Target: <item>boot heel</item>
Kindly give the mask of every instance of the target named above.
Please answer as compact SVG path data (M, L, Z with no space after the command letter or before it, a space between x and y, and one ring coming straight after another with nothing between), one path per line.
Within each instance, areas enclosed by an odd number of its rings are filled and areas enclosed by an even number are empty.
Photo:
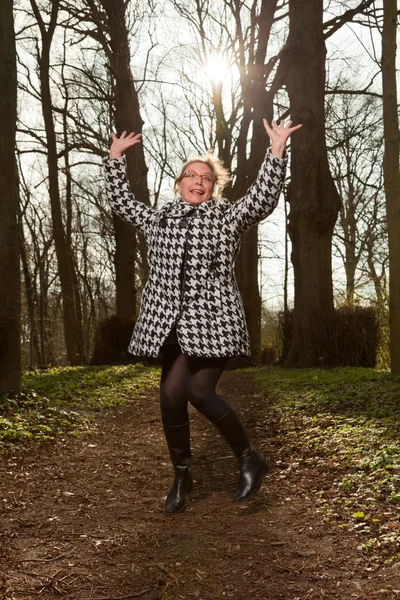
M233 502L242 502L250 499L258 492L262 484L264 478L269 469L264 457L262 455L254 446L250 445L247 449L243 451L239 458L240 467L240 471L237 490L233 498Z
M192 490L193 484L191 469L190 430L190 424L188 422L180 426L164 426L164 431L172 463L174 467L174 483L168 494L165 504L165 514L174 514L182 512L185 508L185 496Z
M193 482L190 468L186 471L175 469L175 478L174 483L167 497L165 504L165 514L176 514L185 511L185 496L193 490Z

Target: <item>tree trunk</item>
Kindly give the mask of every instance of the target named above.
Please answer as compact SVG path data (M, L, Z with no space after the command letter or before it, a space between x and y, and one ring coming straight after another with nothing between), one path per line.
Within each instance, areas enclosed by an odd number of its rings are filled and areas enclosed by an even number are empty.
M127 4L124 0L100 0L108 20L111 52L111 67L115 85L115 121L118 134L125 130L129 132L141 133L143 124L141 116L138 95L134 82L130 65L131 60L125 16ZM136 319L136 284L135 269L137 248L136 239L139 239L139 247L142 258L142 270L140 278L143 283L147 276L146 246L143 237L132 230L132 226L122 221L119 217L114 217L114 225L116 245L115 259L116 277L116 301L117 315L127 319ZM150 198L147 180L147 173L143 145L139 144L127 152L127 172L132 192L137 200L150 206Z
M285 221L284 244L284 296L282 322L282 355L281 353L282 360L288 355L290 348L290 314L288 298L289 268L289 245L288 222L288 208L287 191L285 188L284 195L284 209Z
M54 238L62 296L62 309L64 332L68 360L71 365L83 364L84 358L83 333L81 318L81 304L74 264L72 247L68 243L64 230L58 175L59 177L56 136L52 110L52 101L50 87L50 50L56 24L60 0L55 0L52 4L50 22L47 31L35 0L30 0L32 8L40 30L42 43L41 54L38 58L40 74L41 98L47 145L47 155L49 182L49 191Z
M346 277L346 303L351 306L354 304L355 286L355 281L356 271L358 263L358 259L356 255L356 245L357 223L355 215L355 211L354 196L350 185L349 189L346 209L343 203L340 212L340 219L343 232L345 252L345 264L344 262Z
M355 285L355 281L356 271L358 263L358 259L356 251L357 230L356 207L356 197L352 177L352 168L349 145L349 141L346 141L346 165L347 193L346 198L341 197L341 204L339 216L340 222L343 232L343 239L345 251L345 259L344 263L346 276L346 301L349 306L354 305Z
M341 203L328 166L325 136L324 107L325 75L325 47L323 35L323 0L289 0L290 27L287 48L282 59L286 63L287 73L286 85L290 100L291 117L295 123L303 123L303 128L292 139L291 170L289 229L292 246L292 261L294 269L295 294L293 320L293 336L290 350L284 366L295 367L311 367L319 365L324 357L320 352L327 340L327 326L334 309L333 300L331 254L333 230Z
M259 289L258 274L258 261L259 257L258 246L258 227L254 226L242 236L241 247L235 266L235 272L237 279L243 302L250 341L251 353L253 361L258 362L260 357L261 331L261 298Z
M46 368L49 362L54 364L52 346L49 337L50 325L50 321L48 313L49 297L48 290L49 292L48 275L45 268L44 261L45 252L44 251L42 260L39 260L39 284L40 288L37 303L39 307L40 319L40 335L41 355L43 358L43 367Z
M1 289L0 300L0 395L9 392L19 393L21 388L21 355L20 326L21 308L20 285L19 241L17 217L19 198L17 168L15 156L15 145L17 110L17 82L15 41L12 0L3 0L0 4L0 112L2 120L0 139L0 259L0 285Z
M383 88L383 108L385 145L384 166L384 181L386 198L389 250L389 316L391 369L392 373L400 373L400 193L399 140L400 136L397 105L396 70L396 42L397 8L396 0L384 0L384 20L382 36L382 66Z
M30 325L30 341L31 351L30 368L35 364L40 368L44 368L44 360L41 355L40 349L39 338L36 315L36 307L33 278L30 271L29 260L26 249L22 219L22 215L19 210L19 229L20 255L25 284L25 290L28 316ZM34 355L35 361L32 360Z
M242 196L254 180L266 154L268 141L262 122L263 118L271 119L273 110L273 94L267 94L265 90L266 82L265 63L270 33L278 0L263 0L259 15L253 14L252 23L257 41L252 51L253 55L248 63L246 76L242 76L242 90L244 109L238 143L238 170L237 177L233 191L235 199ZM261 300L258 276L259 249L258 244L258 227L253 227L242 236L241 249L236 264L236 274L243 301L249 333L251 349L253 359L258 360L260 353L261 329ZM250 154L247 159L247 142L250 126L253 121L253 134L251 140Z

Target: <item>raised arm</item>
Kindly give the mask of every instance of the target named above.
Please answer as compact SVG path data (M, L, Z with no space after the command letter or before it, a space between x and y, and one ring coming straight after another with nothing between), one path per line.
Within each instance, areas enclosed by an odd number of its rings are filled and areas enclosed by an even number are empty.
M260 169L257 177L244 196L235 202L230 211L230 216L233 226L241 233L258 223L270 215L277 206L286 172L287 160L285 149L287 141L291 134L302 126L291 127L292 120L285 125L283 121L278 125L274 120L271 127L265 118L263 124L271 142L270 148Z
M128 136L124 131L119 138L113 133L111 135L113 141L110 148L110 155L103 160L105 169L107 194L112 210L125 220L131 223L146 236L148 229L156 214L155 210L136 200L131 191L126 171L126 159L123 152L132 146L140 142L141 134L130 133Z

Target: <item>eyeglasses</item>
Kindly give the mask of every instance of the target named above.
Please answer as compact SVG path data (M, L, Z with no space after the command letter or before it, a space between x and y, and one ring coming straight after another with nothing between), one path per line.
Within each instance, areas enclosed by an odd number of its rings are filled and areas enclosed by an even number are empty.
M201 175L197 173L192 171L192 172L187 171L183 173L183 178L188 178L193 180L197 178L201 178L202 184L208 184L212 185L214 183L214 179L212 176L206 175Z

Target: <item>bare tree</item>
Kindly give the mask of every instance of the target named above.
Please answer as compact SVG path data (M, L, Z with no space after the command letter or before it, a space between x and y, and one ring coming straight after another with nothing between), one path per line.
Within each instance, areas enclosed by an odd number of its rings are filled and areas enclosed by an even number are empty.
M296 122L303 122L304 128L292 139L291 171L289 229L292 245L292 261L294 270L295 292L293 319L293 336L290 350L285 362L286 366L310 367L320 364L320 340L326 339L328 334L328 324L334 310L333 299L331 253L333 230L340 207L340 199L329 168L325 136L325 100L326 56L325 39L372 4L372 0L366 1L323 24L324 4L321 0L313 0L309 2L289 0L289 13L290 27L287 43L282 53L279 69L286 73L284 78L289 96L291 118Z
M400 168L399 164L400 140L397 100L396 73L396 42L398 9L396 0L384 0L384 16L382 36L382 67L383 101L384 134L385 140L384 175L386 199L389 247L389 314L391 369L393 373L400 373Z
M186 19L195 35L191 48L184 48L183 53L184 68L181 77L181 86L186 105L183 109L191 113L183 127L179 122L175 127L175 135L181 143L182 134L187 136L186 151L213 148L232 172L234 185L226 191L227 198L233 200L243 196L255 177L265 155L268 143L262 123L263 116L272 119L274 95L279 89L274 68L279 58L270 50L271 31L285 15L277 1L255 0L248 4L226 1L216 5L208 1L194 0L188 4L175 0L174 5L180 15ZM261 302L258 279L258 266L259 252L257 227L252 227L242 238L241 249L236 262L236 274L243 300L253 356L258 356L260 349ZM205 78L198 78L198 72L206 74L218 57L223 57L234 74L227 83L221 78L209 76L209 83L205 85ZM185 147L185 143L175 144L175 148ZM266 92L267 85L271 89Z
M307 3L290 0L289 5L290 29L285 54L282 58L288 71L286 83L291 105L291 115L295 122L303 123L303 129L292 139L291 182L289 194L290 209L289 220L289 232L292 243L292 258L295 282L295 295L292 344L285 362L286 366L310 367L319 364L319 337L324 334L324 324L334 310L333 301L331 255L332 236L340 205L340 200L329 169L326 146L324 101L325 95L325 45L323 31L323 0L313 0Z
M36 300L37 296L35 288L35 281L31 271L31 265L27 249L27 245L24 232L23 221L23 212L19 209L19 226L20 248L20 253L23 272L25 285L25 292L27 307L27 313L29 325L29 366L36 364L40 367L44 367L45 363L44 358L41 353L41 347L39 339L39 334L36 313L37 304Z
M341 204L333 239L334 252L342 260L346 278L346 303L352 305L362 288L369 285L373 276L367 270L369 251L377 245L371 240L379 241L382 247L388 249L385 228L382 166L381 168L382 155L383 133L378 100L369 96L365 97L340 95L327 112L327 138L329 145L329 160L333 176L340 196Z
M119 58L121 52L119 34L125 25L126 38L130 36L128 3L72 2L65 6L60 3L36 2L43 25L46 45L41 34L37 39L37 26L27 6L30 0L18 4L21 29L19 38L20 50L20 85L22 101L29 95L30 106L42 106L43 48L48 51L48 63L51 114L55 140L61 217L66 245L71 249L71 261L74 271L74 288L79 302L83 355L88 354L95 318L115 312L115 290L112 284L116 284L119 311L126 310L132 318L138 308L139 294L146 271L145 252L137 252L135 231L117 218L114 225L125 227L125 236L114 239L113 218L104 194L104 180L99 157L103 157L108 144L111 125L116 123L116 79L113 67L118 68L120 80L118 110L121 117L121 105L131 118L129 94L122 91L132 83L132 74L123 80ZM54 356L57 362L66 362L64 349L51 353L51 341L60 330L58 309L60 286L62 291L61 269L56 267L49 275L47 259L57 242L43 236L49 190L55 191L43 160L54 146L48 143L48 121L31 123L36 111L22 112L19 133L19 151L21 155L29 154L30 170L29 189L24 189L25 198L22 219L25 253L24 257L25 291L32 291L25 297L31 318L25 322L25 333L31 331L30 347L43 365ZM107 16L102 4L106 4L114 23L114 65L110 64L112 53ZM134 191L138 197L138 170L131 178ZM129 67L129 47L124 45L125 67ZM28 58L30 54L42 61L35 72L35 63ZM120 121L119 128L128 129L137 125ZM113 268L115 257L119 254L120 269ZM128 273L134 285L127 293ZM132 255L120 249L124 247L135 249ZM39 354L35 338L36 329L39 335ZM37 209L39 202L45 209L44 214ZM53 329L50 322L52 314L56 319ZM87 35L86 27L93 32L93 38ZM127 10L126 23L121 23L121 13L124 18ZM61 26L49 31L57 21ZM99 41L104 41L107 52ZM29 357L27 349L23 357Z
M116 273L118 314L134 317L146 268L144 245L131 228L110 216L103 193L98 158L104 154L109 128L141 131L144 119L148 123L143 148L137 146L128 160L128 173L135 196L148 204L147 164L154 182L154 206L171 197L165 181L173 176L178 160L186 159L188 153L215 147L233 174L233 187L226 192L233 199L242 195L255 175L265 153L267 142L261 118L289 114L287 95L282 89L286 80L291 91L292 119L305 122L303 130L293 140L293 167L298 175L290 193L293 254L296 264L297 316L308 314L309 323L315 323L332 308L332 289L330 262L332 224L339 201L328 175L323 125L324 39L372 3L348 1L344 7L355 6L322 24L320 2L312 1L317 13L299 20L291 7L291 34L285 46L288 2L254 0L250 2L195 0L173 1L181 16L192 25L192 36L181 43L168 27L153 34L160 50L153 61L143 48L143 35L150 50L154 45L148 32L139 29L139 11L152 5L120 0L62 0L52 3L26 0L41 7L59 8L59 21L65 26L66 38L52 45L50 105L56 132L62 217L67 247L69 241L72 257L74 294L81 300L82 346L87 353L92 321L113 309L112 279ZM236 272L244 299L254 355L258 351L260 323L257 266L260 251L255 228L244 238ZM38 230L30 219L43 218L30 207L24 216L26 250L37 303L43 286L38 278L47 267L48 257L38 260L46 244ZM357 219L351 210L340 214L347 233L348 294L357 284L354 273L360 247L352 255L352 238ZM45 303L58 319L59 279L52 274L44 279ZM224 55L233 74L228 85L223 79L204 75L218 54ZM376 251L376 229L365 226L363 278L369 264L365 257ZM35 151L46 156L54 145L46 140L49 118L45 130L23 131L41 144ZM45 33L37 43L41 50L52 41L50 33L52 18L40 7ZM305 321L300 322L300 354L305 357L311 336L301 334ZM35 75L25 72L36 100ZM363 193L355 188L359 182L353 182L353 192L361 198ZM47 64L41 59L41 81ZM374 282L380 283L382 272L377 271ZM306 10L302 2L297 2L299 12ZM42 344L41 326L44 321L39 319L39 337ZM130 54L135 55L133 75ZM330 3L337 11L341 2ZM362 197L372 198L372 190ZM345 185L340 191L347 197ZM111 234L115 226L115 243Z
M21 387L20 294L19 240L17 219L19 199L17 169L15 155L17 108L17 81L14 25L12 0L4 0L0 5L0 113L2 117L2 124L0 138L0 283L2 291L0 295L0 394L11 391L18 393Z
M71 242L71 224L72 220L71 203L67 197L66 210L66 222L64 222L63 215L59 182L59 173L57 143L53 112L51 86L51 47L59 14L60 0L55 0L52 4L47 27L44 16L40 10L36 0L29 0L39 28L41 39L41 48L37 47L37 57L39 68L41 103L46 135L49 191L52 221L62 295L62 302L64 330L68 361L73 365L80 364L85 360L84 353L81 302L79 288Z
M288 103L285 94L280 91L285 84L290 93L290 117L296 122L304 121L305 125L293 148L298 156L291 163L299 175L292 185L290 226L295 266L297 316L304 322L294 326L299 330L293 341L292 365L318 361L318 350L314 346L319 334L311 332L317 321L324 321L333 308L331 257L332 232L339 208L339 198L329 171L324 133L325 67L325 40L371 5L373 0L365 0L323 23L323 2L289 2L291 32L285 45L287 3L255 1L247 3L225 1L221 4L193 0L190 4L173 0L179 12L190 23L196 35L192 61L186 46L183 50L186 68L181 83L190 111L199 117L187 130L191 140L199 140L198 130L202 132L204 146L214 145L234 176L232 190L227 193L232 199L243 194L256 173L265 152L265 138L261 123L264 116L271 120L274 108L283 118L289 114ZM260 306L257 272L258 247L257 231L253 228L244 238L237 264L237 275L243 297L254 353L259 348ZM224 91L221 79L211 82L211 100L198 88L198 71L212 61L216 52L226 55L231 67L239 74L231 89L231 97ZM296 353L302 357L298 364L294 348L297 343L303 346ZM180 141L184 127L180 126L175 137ZM317 212L308 210L309 199ZM301 256L307 247L309 256ZM304 208L299 199L299 194L303 198ZM315 271L311 273L310 264Z
M48 315L48 303L49 289L57 279L57 270L52 271L50 266L54 264L54 243L51 222L48 216L47 207L40 196L41 201L37 202L38 198L34 196L34 186L32 182L27 180L27 173L20 160L19 164L20 194L19 228L22 270L25 290L26 312L28 317L29 331L29 349L25 349L26 364L43 368L47 367L49 358L52 354L50 347L50 333L51 326Z
M92 38L105 55L110 76L111 88L104 96L111 116L110 123L120 133L125 130L141 133L143 124L137 87L132 74L129 38L130 33L127 22L127 14L131 4L123 0L84 0L84 2L64 2L63 6L72 18L68 27L88 38ZM137 233L133 231L131 226L114 215L115 247L114 259L116 278L116 311L119 316L132 319L136 317L137 299L136 279L137 255L137 240L139 241L142 269L141 278L142 284L147 276L146 251L144 239ZM132 191L136 199L146 204L150 204L150 196L147 181L147 168L142 144L133 151L127 151L127 171Z

